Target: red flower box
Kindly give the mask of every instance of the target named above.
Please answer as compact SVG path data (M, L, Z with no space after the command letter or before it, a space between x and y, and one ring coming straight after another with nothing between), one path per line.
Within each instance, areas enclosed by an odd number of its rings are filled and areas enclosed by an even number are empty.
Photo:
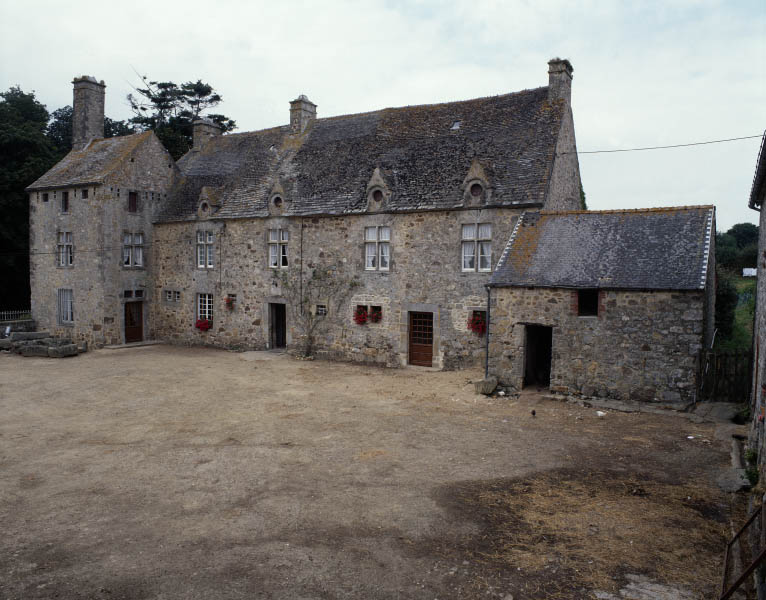
M195 327L202 331L206 331L212 327L212 321L205 319L198 319L195 324Z
M367 323L368 319L368 314L367 310L365 306L358 306L354 313L353 319L357 325L363 325Z
M483 316L479 315L474 315L468 320L467 324L467 328L475 333L480 336L483 336L486 332L486 322Z

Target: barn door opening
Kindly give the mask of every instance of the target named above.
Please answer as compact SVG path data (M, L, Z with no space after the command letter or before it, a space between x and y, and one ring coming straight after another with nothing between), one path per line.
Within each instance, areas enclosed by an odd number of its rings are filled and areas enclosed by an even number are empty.
M526 325L524 380L524 386L536 385L542 387L550 386L550 380L552 356L552 328L538 325Z
M269 303L270 321L270 348L286 348L286 305L281 303Z
M140 301L136 302L126 302L124 306L125 308L125 343L131 343L143 341L143 302Z
M427 312L409 312L409 364L430 367L432 366L433 352L433 313Z

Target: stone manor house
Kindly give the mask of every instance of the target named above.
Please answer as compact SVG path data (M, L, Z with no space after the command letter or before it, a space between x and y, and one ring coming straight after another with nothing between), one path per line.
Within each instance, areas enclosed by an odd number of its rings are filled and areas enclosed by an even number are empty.
M523 213L573 211L580 209L580 178L570 100L573 68L567 59L548 62L548 86L498 96L319 119L316 105L302 95L290 103L289 124L260 131L223 135L212 121L195 121L193 149L175 163L152 132L105 139L103 128L105 84L87 76L74 79L73 151L28 188L30 202L32 312L40 327L98 346L152 339L175 343L263 349L300 347L302 332L295 312L300 306L325 322L315 348L323 356L395 366L411 364L443 368L480 364L485 358L487 309L490 278ZM357 281L339 307L320 297L304 308L301 295L317 266L333 266L338 277ZM690 224L689 235L703 238L712 217ZM705 312L700 304L693 333L701 340ZM553 362L567 359L553 342ZM587 286L608 287L608 281L588 282ZM700 253L696 262L709 263ZM698 245L701 254L710 246Z

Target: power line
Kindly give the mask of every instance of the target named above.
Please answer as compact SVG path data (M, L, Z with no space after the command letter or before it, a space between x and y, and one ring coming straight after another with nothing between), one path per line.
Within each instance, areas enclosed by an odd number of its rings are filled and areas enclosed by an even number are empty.
M704 145L728 142L765 137L760 133L759 135L747 136L724 139L690 143L679 144L660 146L646 147L623 149L600 150L590 151L578 151L577 154L586 154L609 153L628 152L652 150L684 147Z

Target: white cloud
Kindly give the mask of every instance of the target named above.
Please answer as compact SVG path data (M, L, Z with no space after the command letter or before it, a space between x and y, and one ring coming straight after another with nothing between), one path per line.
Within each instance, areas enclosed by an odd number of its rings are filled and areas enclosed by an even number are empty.
M677 143L761 133L765 127L766 83L759 67L766 55L766 8L759 0L738 3L692 0L644 3L482 0L361 2L334 0L295 2L202 1L107 3L95 0L35 1L0 3L0 89L16 84L35 92L50 110L71 103L71 78L86 73L107 81L107 113L115 119L131 116L124 98L138 79L132 68L155 79L180 82L200 78L213 84L226 100L219 110L237 120L242 131L287 123L289 101L303 92L319 105L320 116L369 111L383 107L464 99L546 85L547 60L556 55L570 58L574 64L573 105L579 149L588 150ZM716 203L720 229L758 216L746 208L759 140L696 148L581 157L583 181L591 208L604 208Z

